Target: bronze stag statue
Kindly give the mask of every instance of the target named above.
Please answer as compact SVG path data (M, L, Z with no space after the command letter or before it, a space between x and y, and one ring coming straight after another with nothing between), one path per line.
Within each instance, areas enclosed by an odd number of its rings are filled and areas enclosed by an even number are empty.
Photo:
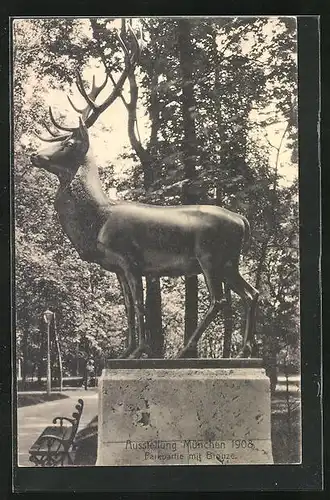
M87 94L80 76L77 77L77 87L88 105L83 109L79 109L70 101L75 110L80 113L78 128L71 128L58 124L49 108L51 122L57 129L55 133L48 125L44 124L51 137L45 138L38 136L42 140L51 143L48 147L31 156L32 165L57 175L59 182L54 204L63 230L83 260L97 263L108 271L116 273L123 293L128 322L128 345L121 357L139 357L150 352L145 332L142 276L185 276L203 274L206 282L210 297L209 308L187 343L178 353L178 357L186 357L190 349L196 347L203 333L219 312L223 299L223 281L242 298L246 313L246 322L242 349L239 356L251 355L258 291L243 278L239 271L239 261L242 248L250 239L249 223L245 217L214 205L160 206L109 200L102 189L97 166L89 146L88 128L92 126L103 111L109 107L120 94L129 72L137 62L140 49L139 43L132 31L133 41L130 49L119 36L125 55L125 67L113 90L102 104L97 105L95 101L107 81L97 88L94 78L91 91ZM135 328L137 323L138 344L136 343Z

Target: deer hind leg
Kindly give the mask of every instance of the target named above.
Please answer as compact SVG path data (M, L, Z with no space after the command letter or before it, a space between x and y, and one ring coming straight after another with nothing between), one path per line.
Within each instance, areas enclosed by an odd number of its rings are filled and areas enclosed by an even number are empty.
M246 319L244 335L242 348L237 357L247 357L251 355L252 345L254 338L255 324L256 308L259 296L259 292L243 278L240 274L237 266L227 266L225 274L225 279L232 290L240 296L244 303Z
M214 273L215 269L210 258L203 257L198 260L200 264L206 283L210 296L210 305L205 315L196 329L192 334L188 342L184 348L179 351L178 358L186 357L191 348L196 348L198 342L208 326L214 320L222 306L224 300L223 295L222 277L223 273L218 271ZM216 269L220 269L218 265Z
M123 353L121 354L120 359L126 358L133 352L136 347L135 326L135 317L134 304L130 288L128 283L123 273L118 273L117 276L123 295L128 325L128 339L127 346Z

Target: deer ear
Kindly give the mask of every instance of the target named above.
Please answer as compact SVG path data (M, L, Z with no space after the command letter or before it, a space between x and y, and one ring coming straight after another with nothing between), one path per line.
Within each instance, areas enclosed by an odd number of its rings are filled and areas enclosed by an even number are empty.
M79 129L80 135L82 140L88 144L89 144L89 141L88 130L82 117L79 117Z

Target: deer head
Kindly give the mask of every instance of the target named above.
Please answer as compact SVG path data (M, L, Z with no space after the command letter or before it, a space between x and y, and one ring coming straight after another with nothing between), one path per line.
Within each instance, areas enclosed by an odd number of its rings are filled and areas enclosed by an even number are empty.
M83 97L87 105L83 108L76 107L68 95L68 99L74 110L80 114L79 119L79 127L73 128L61 125L55 119L51 107L49 107L49 114L52 125L56 128L56 133L43 121L43 125L49 133L51 137L43 137L34 132L39 139L45 142L52 143L37 153L31 155L32 164L37 167L42 168L58 176L60 180L64 177L66 180L74 177L89 148L88 128L92 126L98 118L121 94L123 86L129 74L134 68L137 62L142 48L143 36L139 42L130 25L128 25L133 41L130 49L126 44L118 33L117 34L120 44L124 52L124 68L117 82L116 83L105 63L106 77L102 85L97 86L95 83L95 76L93 76L92 86L89 94L85 89L81 75L77 72L76 84L79 92ZM109 75L114 87L102 104L96 104L96 100L98 96L105 87L108 80Z
M83 160L89 148L89 140L88 131L83 119L79 116L79 125L77 128L73 128L69 134L42 140L52 143L49 146L39 151L39 153L31 155L32 164L37 167L42 168L56 175L60 178L63 176L73 178L79 166Z

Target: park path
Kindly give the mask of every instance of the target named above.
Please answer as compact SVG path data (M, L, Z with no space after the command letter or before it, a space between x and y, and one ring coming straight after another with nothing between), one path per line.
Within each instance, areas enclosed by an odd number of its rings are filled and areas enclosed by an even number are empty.
M80 422L79 430L83 429L98 412L98 394L97 389L89 389L88 391L80 390L65 391L63 394L68 397L66 398L18 408L17 413L18 458L18 466L34 466L29 460L28 450L44 429L47 426L51 425L52 421L55 416L65 416L70 417L79 398L84 399L84 408Z

